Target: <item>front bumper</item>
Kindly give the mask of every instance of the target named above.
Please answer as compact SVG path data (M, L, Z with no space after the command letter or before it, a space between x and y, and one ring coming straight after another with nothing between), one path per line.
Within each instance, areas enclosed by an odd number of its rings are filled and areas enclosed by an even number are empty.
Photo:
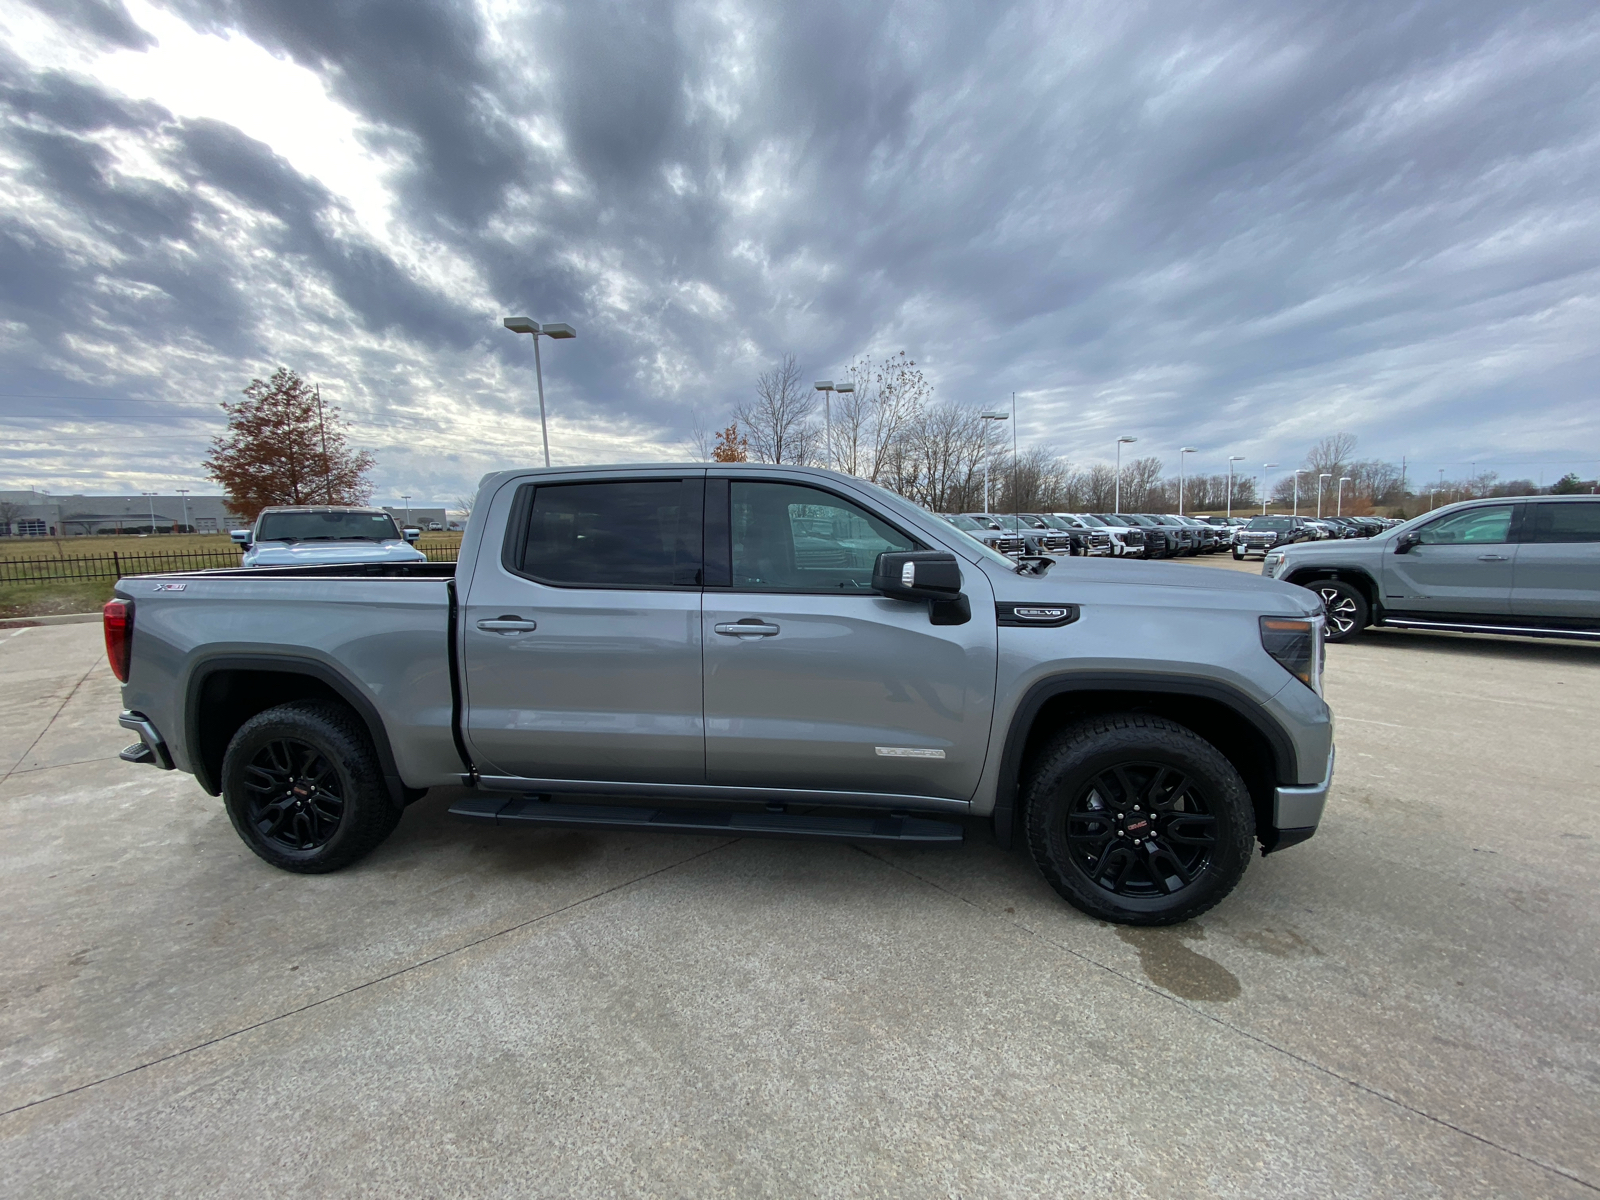
M1290 787L1278 787L1275 792L1273 810L1273 828L1263 840L1263 854L1270 853L1304 841L1313 835L1321 820L1332 781L1335 761L1335 749L1330 747L1324 778L1316 784Z

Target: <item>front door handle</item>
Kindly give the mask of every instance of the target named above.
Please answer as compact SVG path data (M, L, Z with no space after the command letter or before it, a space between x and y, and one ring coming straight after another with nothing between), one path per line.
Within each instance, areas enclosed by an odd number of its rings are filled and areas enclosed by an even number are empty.
M739 622L714 624L714 630L717 634L744 638L749 637L765 637L777 635L780 631L780 626L754 619L746 619Z
M1508 561L1508 556L1496 554L1483 554L1478 556L1479 561L1492 562Z
M536 621L519 617L513 614L506 614L496 619L486 619L477 621L477 629L487 632L513 634L525 631L534 631L537 627Z

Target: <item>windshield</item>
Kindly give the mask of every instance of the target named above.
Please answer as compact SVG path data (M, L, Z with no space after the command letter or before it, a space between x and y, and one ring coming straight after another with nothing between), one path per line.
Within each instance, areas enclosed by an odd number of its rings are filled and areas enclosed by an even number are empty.
M1129 519L1121 515L1113 514L1096 514L1096 518L1105 524L1123 527L1133 527L1137 524Z
M1091 527L1107 527L1107 523L1098 517L1091 514L1078 514L1073 518Z
M955 515L943 519L949 524L962 531L967 532L988 528L971 518L960 515Z
M1046 527L1064 531L1069 531L1081 527L1068 518L1052 515L1042 515L1037 518Z
M286 542L359 540L366 541L398 540L401 534L390 514L356 511L291 511L264 513L260 518L255 538L256 542L277 541Z
M1269 516L1265 517L1255 517L1250 520L1247 527L1252 530L1263 530L1281 532L1291 529L1293 523L1289 518Z

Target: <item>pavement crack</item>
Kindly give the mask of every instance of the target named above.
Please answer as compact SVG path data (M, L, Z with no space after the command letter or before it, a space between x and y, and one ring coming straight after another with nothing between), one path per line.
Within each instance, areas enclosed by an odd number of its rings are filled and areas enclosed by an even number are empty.
M1257 1044L1316 1072L1419 1118L1598 1193L1600 1186L1568 1169L1507 1146L1413 1105L1394 1095L1338 1071L1255 1032L1223 1019L1164 990L1052 938L1024 922L993 911L940 883L881 856L859 845L853 845L854 849L890 869L901 873L983 914L1003 920L1045 944L1178 1007L1239 1037Z
M2 1118L135 1074L151 1067L175 1060L317 1008L551 919L637 884L689 864L734 844L741 839L728 839L698 853L595 892L544 913L448 949L309 1002L113 1073L0 1111Z
M0 785L8 780L22 763L50 730L58 717L93 672L100 665L97 659L77 681L49 719L44 727L7 771L4 776L0 776Z

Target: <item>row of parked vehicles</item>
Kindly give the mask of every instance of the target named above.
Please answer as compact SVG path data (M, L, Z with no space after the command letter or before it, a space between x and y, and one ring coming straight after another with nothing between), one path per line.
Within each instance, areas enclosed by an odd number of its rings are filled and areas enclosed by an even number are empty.
M1250 518L1208 517L1145 513L966 513L942 515L946 521L1001 553L1013 556L1057 555L1162 558L1218 553L1230 549L1237 560L1294 542L1371 537L1399 523L1375 517L1337 517L1261 516Z

